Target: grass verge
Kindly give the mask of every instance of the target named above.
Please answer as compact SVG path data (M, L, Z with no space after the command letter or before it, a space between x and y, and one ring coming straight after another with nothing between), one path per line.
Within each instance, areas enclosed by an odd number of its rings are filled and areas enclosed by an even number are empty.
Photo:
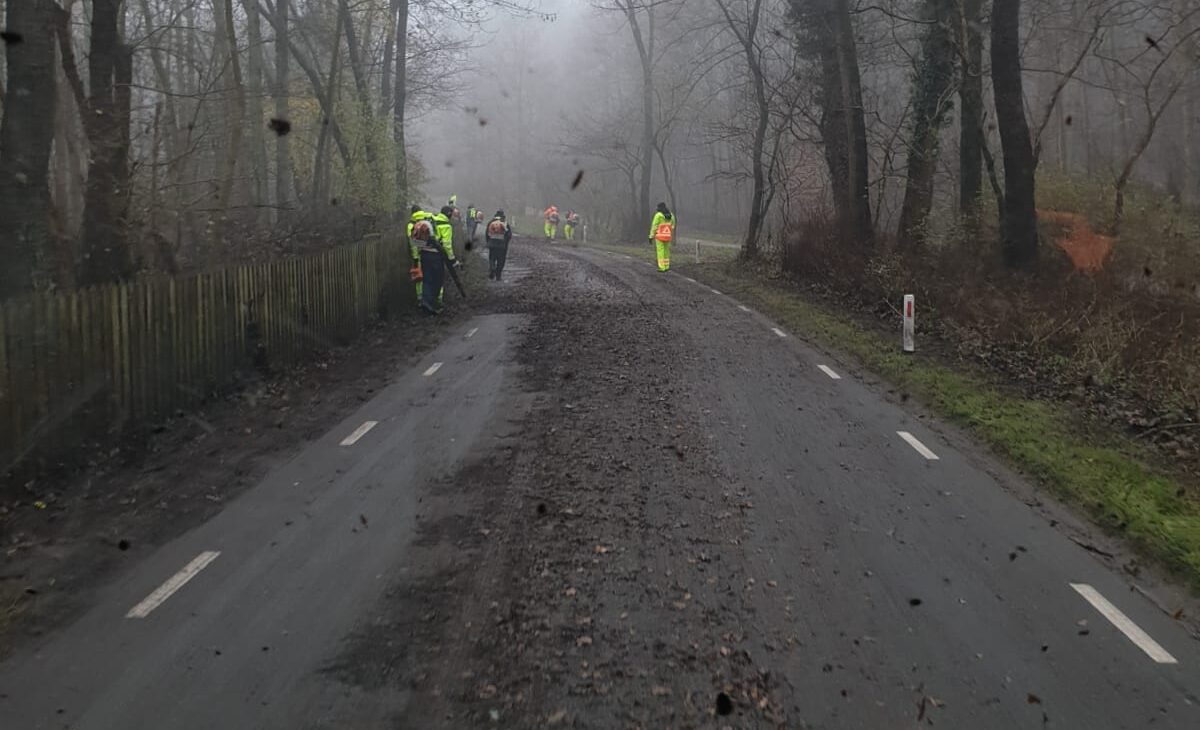
M865 367L898 386L951 421L969 428L992 448L1041 481L1066 502L1084 507L1100 526L1124 536L1136 549L1186 579L1193 592L1200 592L1200 504L1189 498L1175 479L1154 471L1139 457L1136 445L1116 433L1089 430L1076 413L1055 404L1029 399L1002 390L984 374L968 372L920 357L906 356L899 351L899 333L890 338L806 299L801 292L786 284L764 281L760 273L737 264L714 263L685 266L689 274L731 295L823 345L853 356Z

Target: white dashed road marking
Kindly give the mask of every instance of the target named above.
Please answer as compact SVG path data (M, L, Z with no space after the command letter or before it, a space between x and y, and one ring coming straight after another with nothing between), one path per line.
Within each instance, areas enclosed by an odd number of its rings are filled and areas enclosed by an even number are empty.
M840 380L842 377L829 367L822 364L817 367L833 380Z
M714 288L711 288L710 291L715 294L718 295L722 295L722 292Z
M740 304L739 303L738 308L745 312L751 312L752 310L748 307L745 305Z
M362 424L349 435L340 442L340 446L351 446L364 436L368 432L379 423L373 420L368 420Z
M939 460L939 457L910 433L906 431L897 431L897 434L909 444L915 450L928 460Z
M1089 584L1070 583L1071 587L1076 591L1131 641L1154 661L1161 664L1176 664L1177 660L1122 612Z
M688 277L683 277L689 282L694 284L698 283L694 278Z
M478 331L478 328L476 327L467 332L465 336L466 338L470 338L474 336Z
M176 574L169 579L126 614L126 618L144 618L173 595L220 555L220 551L206 551L201 553Z
M772 331L779 337L783 338L787 336L785 332L780 329L776 327L772 327Z
M423 374L425 377L431 376L437 372L441 368L443 364L442 362L436 362L426 370Z

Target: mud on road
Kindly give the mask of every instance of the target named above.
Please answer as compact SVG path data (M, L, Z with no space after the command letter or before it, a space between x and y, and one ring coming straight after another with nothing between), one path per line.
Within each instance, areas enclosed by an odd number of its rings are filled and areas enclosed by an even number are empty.
M409 728L460 728L490 725L512 728L772 728L789 726L767 650L784 651L795 639L783 633L766 635L751 625L754 595L771 589L749 569L743 545L750 502L745 486L720 470L698 424L703 416L683 380L694 353L668 331L665 318L621 280L555 249L522 242L513 247L510 279L494 288L491 308L533 317L517 355L532 406L509 433L498 434L495 448L437 487L421 519L423 537L413 551L411 569L336 665L345 678L370 687L396 683L412 693L397 726Z

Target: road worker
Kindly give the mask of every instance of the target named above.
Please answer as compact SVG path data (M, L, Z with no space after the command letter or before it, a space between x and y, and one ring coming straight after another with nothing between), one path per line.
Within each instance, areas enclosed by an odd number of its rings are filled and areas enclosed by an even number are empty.
M658 268L661 273L669 270L670 262L670 246L674 239L676 219L664 202L659 202L656 207L656 211L649 232L649 240L653 242L656 249Z
M473 241L475 237L476 229L479 223L479 212L473 204L469 204L467 208L467 214L464 222L466 227L467 241Z
M453 230L449 215L453 210L448 206L444 206L439 213L433 215L428 219L414 222L413 237L418 249L423 277L423 285L421 305L428 314L441 314L442 308L446 262L458 266L452 242Z
M543 212L544 222L544 230L547 241L552 241L556 239L557 229L559 222L559 212L556 206L551 205Z
M406 227L406 238L412 262L410 270L410 278L413 282L418 305L422 302L423 278L419 249L423 242L436 235L434 229L432 221L433 215L417 205L413 205L410 212L410 219ZM417 224L423 222L421 229L414 234L414 229Z
M566 216L564 226L564 234L567 241L574 241L574 232L579 223L579 214L572 209L569 209Z
M489 278L500 282L502 273L506 260L508 247L512 236L512 231L503 210L498 210L488 224L485 230L486 245L488 249L489 261Z

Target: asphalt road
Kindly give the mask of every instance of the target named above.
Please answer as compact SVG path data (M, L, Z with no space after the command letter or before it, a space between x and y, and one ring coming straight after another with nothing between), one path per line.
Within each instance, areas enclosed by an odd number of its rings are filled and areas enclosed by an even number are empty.
M102 590L95 606L76 622L23 648L0 665L0 727L8 728L586 727L900 728L1200 728L1200 647L1187 631L1021 499L1022 485L962 436L896 401L862 375L719 291L620 254L519 244L514 244L508 281L493 288L494 302L387 389L208 523L173 542Z
M325 725L324 718L337 718L327 727L379 727L408 700L403 691L378 692L365 699L330 678L340 641L357 628L364 609L384 594L392 571L404 570L404 555L416 532L419 487L443 477L520 410L520 398L512 397L511 348L521 317L496 315L473 318L433 351L419 369L398 375L396 382L205 525L171 543L102 592L98 604L74 624L6 660L0 671L0 724L5 730L44 728L293 728ZM202 568L160 604L142 603L190 566ZM129 613L150 606L148 614L133 617Z

